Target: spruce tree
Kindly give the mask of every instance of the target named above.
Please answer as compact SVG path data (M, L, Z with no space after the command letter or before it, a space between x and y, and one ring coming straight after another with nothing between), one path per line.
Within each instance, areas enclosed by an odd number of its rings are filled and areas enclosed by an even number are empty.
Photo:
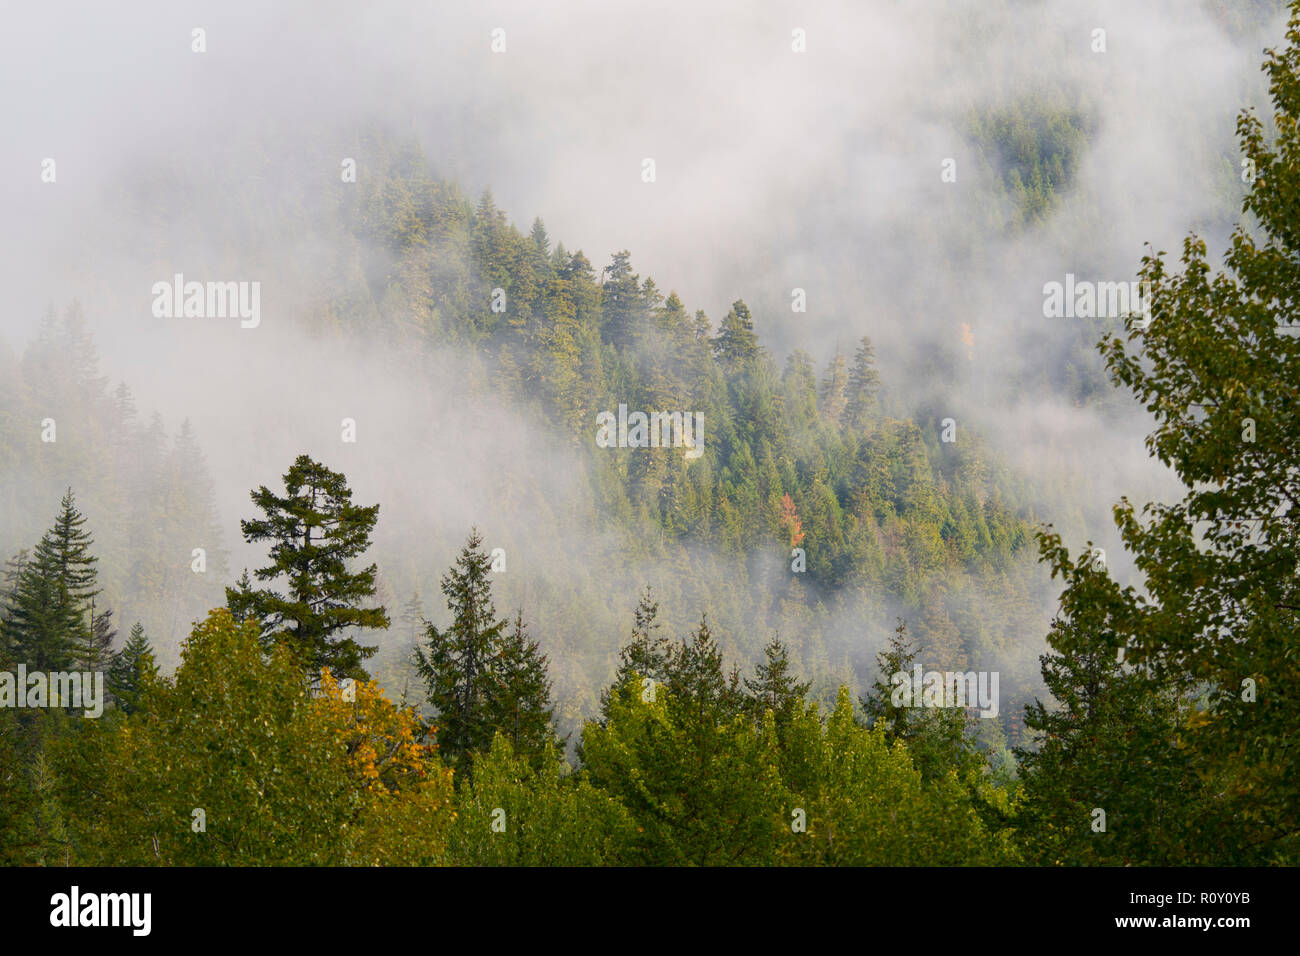
M450 625L442 630L432 623L427 624L425 646L416 649L417 671L426 683L428 702L436 714L438 747L446 760L462 775L470 774L469 754L487 752L496 728L496 675L493 669L507 622L497 617L491 596L490 557L482 548L482 538L474 528L453 567L441 578L441 588L453 617Z
M759 354L760 348L749 309L741 299L733 303L731 308L720 324L718 333L711 342L714 353L726 367L733 367L744 364Z
M33 670L60 671L71 669L78 657L78 645L85 643L91 622L88 618L88 604L99 592L96 586L96 558L89 552L94 539L83 527L85 519L76 509L73 495L70 488L62 500L60 512L53 526L42 538L31 559L20 571L4 622L6 642L13 657Z
M137 622L132 628L123 649L114 657L107 674L107 686L118 708L128 715L138 709L141 696L146 686L157 678L159 671L152 648L141 624Z
M547 658L540 650L538 643L528 637L521 610L517 612L511 631L504 635L494 661L495 683L492 705L492 724L510 742L514 753L535 769L541 769L549 748L555 749L561 745L556 733Z
M761 722L764 712L771 710L779 727L785 725L800 710L811 683L797 681L792 674L787 647L775 636L764 648L765 660L756 667L756 678L744 680L749 705L756 719Z
M874 361L874 349L868 336L864 336L860 341L849 374L843 418L845 423L852 428L863 428L869 420L869 414L876 401L880 380Z
M227 603L236 620L252 616L262 625L264 643L288 645L314 680L325 666L338 678L369 679L360 662L372 656L378 648L360 645L354 638L338 636L350 628L388 628L389 620L385 608L359 606L375 593L376 564L353 573L347 563L367 550L380 506L355 506L344 476L302 454L284 476L285 495L276 495L263 485L251 493L252 501L266 517L240 521L247 542L271 541L271 564L254 572L260 582L272 582L284 577L287 595L271 589L227 588Z
M619 665L612 685L601 693L601 719L608 719L611 697L616 694L649 693L642 681L649 680L660 687L666 683L673 650L671 642L665 637L655 633L661 625L657 618L659 605L653 599L651 590L647 585L634 612L634 621L631 641L621 649Z

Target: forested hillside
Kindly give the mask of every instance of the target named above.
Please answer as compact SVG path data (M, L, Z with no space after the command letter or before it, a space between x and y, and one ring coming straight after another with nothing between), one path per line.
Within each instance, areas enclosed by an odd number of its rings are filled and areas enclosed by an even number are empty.
M249 123L205 152L197 169L160 154L132 170L103 200L122 245L137 251L126 304L110 284L101 299L56 300L33 338L0 344L0 865L1290 865L1297 859L1294 684L1299 538L1293 196L1300 192L1300 0L1286 46L1265 59L1272 118L1243 114L1178 257L1149 246L1136 278L1149 290L1149 323L1134 313L1035 325L1021 342L1021 306L1058 277L1049 253L1003 302L995 273L961 310L965 276L1076 228L1091 239L1109 227L1078 195L1099 164L1096 142L1115 132L1095 100L1064 85L952 109L963 179L945 180L935 157L937 184L972 183L959 201L943 197L901 245L935 239L935 260L907 263L909 292L888 303L837 293L837 327L853 338L790 348L807 294L758 271L710 314L674 291L678 276L642 274L633 230L621 246L587 256L581 235L551 236L540 211L512 222L490 191L467 193L415 136L383 123L302 135L289 157L270 121ZM158 278L260 275L266 289L259 318L165 315L131 298ZM144 322L158 367L155 409L110 374L115 343L90 331ZM1111 455L1138 418L1149 437L1124 451L1167 479L1166 499L1149 504ZM1256 31L1277 4L1209 4L1217 31ZM157 387L200 354L230 393ZM947 333L907 340L911 295ZM57 675L82 674L99 699L60 698ZM1040 447L1022 432L1039 402L1050 433ZM1024 347L1016 362L976 362L977 351ZM990 334L986 297L1016 318ZM1070 447L1082 420L1107 444ZM1078 252L1080 276L1114 253ZM1094 501L1096 490L1121 483L1123 498ZM929 297L948 263L958 278ZM1222 210L1245 201L1238 226Z

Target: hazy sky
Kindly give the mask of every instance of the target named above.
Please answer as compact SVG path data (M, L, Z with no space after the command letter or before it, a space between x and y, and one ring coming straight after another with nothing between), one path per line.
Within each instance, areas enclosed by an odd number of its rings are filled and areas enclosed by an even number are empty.
M275 3L32 4L9 11L0 42L0 209L0 280L7 295L0 340L21 349L46 306L83 300L109 376L129 382L143 410L159 409L173 428L189 415L212 464L227 528L247 512L247 489L281 474L296 452L328 450L366 499L400 515L435 499L440 513L422 516L452 535L499 504L494 483L465 477L495 471L527 437L508 407L487 408L472 428L455 408L454 364L438 384L392 369L393 358L305 340L289 317L312 300L311 263L329 263L328 241L280 220L275 197L311 195L303 158L337 141L324 176L355 154L357 124L371 120L416 136L436 169L475 196L486 187L522 230L541 215L552 236L603 266L615 250L630 248L636 268L717 321L736 297L751 302L759 335L780 359L800 346L822 361L867 333L877 342L886 385L910 401L939 396L1027 471L1072 475L1086 513L1102 516L1120 493L1163 486L1140 443L1149 423L1139 416L1100 416L1053 393L1013 394L1004 384L1036 365L1054 371L1068 331L1042 316L1042 285L1072 272L1107 282L1132 279L1146 241L1173 251L1192 227L1220 240L1237 211L1233 122L1242 105L1262 104L1261 49L1281 40L1281 20L1235 33L1210 3L1175 0L1072 2L763 2ZM968 134L975 111L1013 106L1037 95L1077 104L1094 129L1074 183L1047 224L1024 231L987 227L993 185ZM171 324L150 314L152 282L221 263L225 278L263 281L262 326ZM974 339L971 359L946 383L891 377L892 362L958 347L964 322ZM337 450L337 420L349 413L365 422L368 457L351 466ZM552 501L571 493L564 452L534 447ZM438 468L445 443L456 445L458 474ZM807 290L808 313L789 311L791 288ZM261 219L248 215L247 194L268 197ZM43 159L56 160L57 182L41 182ZM957 160L957 182L940 179L946 157ZM287 237L293 245L268 256L268 237ZM194 28L205 30L206 53L192 52ZM656 182L642 182L643 159L655 160ZM793 30L805 30L807 52L792 51ZM505 52L492 52L494 29L504 29ZM1097 28L1105 30L1105 53L1092 50Z

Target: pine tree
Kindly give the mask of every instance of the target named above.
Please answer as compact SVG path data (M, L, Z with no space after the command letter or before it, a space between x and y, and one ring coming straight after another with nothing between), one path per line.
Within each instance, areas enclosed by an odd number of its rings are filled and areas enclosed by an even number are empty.
M92 599L90 610L90 627L84 630L77 643L75 666L80 671L102 671L111 662L112 656L111 649L116 639L117 631L112 625L112 608L97 612Z
M602 319L605 337L617 347L624 348L635 342L642 332L642 327L647 311L638 276L632 272L629 251L623 250L614 254L612 261L602 272L601 296Z
M850 427L860 429L867 424L870 412L875 403L880 383L880 379L874 363L874 350L869 337L865 336L860 340L849 375L846 392L846 403L844 409L844 422Z
M837 349L824 375L819 388L819 409L824 419L833 424L839 425L843 418L847 401L848 378L844 358Z
M9 616L10 605L15 596L23 570L29 561L29 551L24 548L7 560L0 574L0 667L8 666L12 659L12 654L6 622Z
M245 568L233 589L227 589L227 603L233 619L239 624L257 618L256 604L258 599L252 585L248 569Z
M896 674L906 674L910 677L917 654L908 636L905 622L900 618L887 647L877 655L877 673L869 693L859 700L869 728L874 727L879 723L883 724L887 736L890 740L907 736L914 721L915 710L894 703L892 677Z
M859 700L869 727L882 726L888 743L901 740L909 751L924 780L933 780L955 770L961 779L984 766L984 761L967 732L965 711L956 707L923 707L915 700L899 703L894 701L892 677L902 673L911 682L918 652L911 644L905 622L900 619L887 647L877 657L877 675L868 694Z
M654 633L662 626L657 619L658 603L653 600L651 589L647 585L634 612L634 622L631 641L620 650L620 662L612 685L601 693L601 719L608 719L611 694L648 694L648 688L641 683L647 679L660 686L666 683L673 652L672 644L666 637Z
M494 728L510 742L513 752L535 769L541 768L549 747L558 747L561 743L555 731L554 705L551 698L551 682L548 675L547 658L540 650L538 643L527 636L521 608L517 613L511 632L504 635L493 663L495 682L492 704L492 721Z
M695 632L673 649L667 672L667 685L674 710L690 715L687 722L707 723L725 719L735 715L742 706L738 674L733 673L729 680L724 674L722 655L713 637L705 614Z
M417 670L427 685L428 701L435 713L438 726L437 739L441 754L465 777L471 772L470 754L487 752L495 730L496 687L492 664L499 651L507 621L498 618L491 598L490 557L482 548L482 537L474 528L453 567L441 578L441 588L453 617L451 625L443 630L430 623L426 627L426 646L416 649Z
M765 660L757 666L755 679L744 680L749 705L755 717L760 723L764 712L769 710L773 712L778 728L784 726L799 709L811 685L809 682L799 682L792 676L787 647L775 636L764 648Z
M418 643L419 636L423 630L425 622L425 611L422 600L418 592L414 592L400 611L399 621L403 627L403 636L409 640L412 646Z
M733 303L731 308L720 324L718 333L712 340L713 351L726 367L735 367L744 364L759 354L760 348L749 309L741 299Z
M132 628L123 649L114 657L106 678L109 691L118 708L128 715L138 710L141 696L148 684L157 678L159 671L153 650L141 624L137 622Z
M251 615L261 624L265 643L289 645L310 675L317 676L321 668L329 667L336 678L369 679L360 662L375 654L376 646L361 646L352 638L335 636L351 627L386 629L390 623L384 607L362 608L359 603L375 594L376 565L350 573L346 561L363 553L369 546L380 505L355 506L344 476L305 456L299 456L283 478L287 494L279 497L263 485L251 493L252 502L265 514L264 518L240 521L247 542L271 541L271 564L254 572L261 583L286 577L287 597L272 589L227 588L227 604L237 620Z
M89 603L99 592L96 586L96 558L89 552L94 539L83 527L85 519L76 509L73 495L70 488L62 500L60 513L35 550L33 557L21 570L4 622L6 641L14 658L34 670L61 671L71 669L77 657L77 651L91 625L87 613Z

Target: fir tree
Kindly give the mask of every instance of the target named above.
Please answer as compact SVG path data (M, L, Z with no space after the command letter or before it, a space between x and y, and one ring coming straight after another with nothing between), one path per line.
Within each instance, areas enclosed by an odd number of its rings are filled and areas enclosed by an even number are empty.
M744 680L748 702L757 720L761 721L763 713L768 710L772 711L779 727L785 725L801 706L811 684L807 682L799 682L793 677L787 649L778 638L773 638L764 648L765 660L757 666L755 679Z
M4 622L7 643L14 658L34 670L59 671L70 669L77 659L78 645L85 643L87 630L92 626L87 614L89 603L99 592L96 586L96 558L89 552L94 539L83 527L85 519L76 509L73 495L70 488L62 500L60 512L53 526L42 538L31 560L21 569Z
M661 625L657 618L659 605L652 598L651 590L647 585L634 612L634 621L631 641L620 650L620 662L612 685L601 693L601 713L603 719L608 719L611 695L615 694L648 693L642 682L648 679L661 686L666 683L673 652L672 643L665 637L655 633Z
M271 541L271 564L254 572L261 583L286 578L287 596L271 589L227 588L227 603L236 619L252 616L261 624L267 644L285 643L292 648L310 676L327 666L336 677L369 678L360 663L374 654L377 647L360 645L353 638L336 636L350 627L387 629L389 621L385 608L358 606L375 592L376 565L351 573L346 561L363 553L369 546L380 505L355 506L344 476L305 456L299 456L284 477L286 495L278 496L262 485L250 494L253 502L266 517L240 521L247 542Z
M148 684L157 678L159 671L153 650L141 624L137 622L132 628L123 649L115 655L107 673L107 686L118 708L128 715L138 709L141 696Z
M911 682L918 652L911 644L905 622L900 619L887 647L877 657L877 673L870 691L860 702L870 728L882 724L887 742L900 740L906 745L923 779L933 780L955 770L961 779L972 771L983 768L984 762L966 731L966 715L963 709L947 706L922 708L917 701L895 702L893 677L902 674ZM946 689L944 703L948 703Z
M511 632L504 634L494 660L495 684L492 705L492 724L509 741L515 754L536 769L540 769L549 749L561 745L554 728L554 707L551 697L551 682L548 675L547 658L540 650L538 643L527 636L521 608L517 613Z
M819 409L826 420L837 425L842 422L847 402L848 379L844 358L837 349L825 372L819 388Z
M93 599L90 608L90 625L78 641L75 665L79 671L102 671L111 662L112 656L111 649L116 639L117 631L112 624L112 608L96 612Z
M712 340L713 351L726 367L734 367L744 364L758 355L760 349L749 309L741 299L733 303L731 308L720 324L718 333Z
M870 338L865 336L860 340L849 375L846 392L846 401L843 415L845 424L853 428L863 428L869 420L869 414L876 401L880 380L874 361L874 351Z
M441 588L453 617L450 626L442 630L432 623L427 624L425 646L416 649L417 671L426 683L428 700L436 715L438 745L442 754L461 774L468 775L471 769L468 755L487 751L494 733L496 678L492 666L501 644L506 621L497 617L491 596L490 557L482 548L482 538L474 528L454 565L441 580Z

